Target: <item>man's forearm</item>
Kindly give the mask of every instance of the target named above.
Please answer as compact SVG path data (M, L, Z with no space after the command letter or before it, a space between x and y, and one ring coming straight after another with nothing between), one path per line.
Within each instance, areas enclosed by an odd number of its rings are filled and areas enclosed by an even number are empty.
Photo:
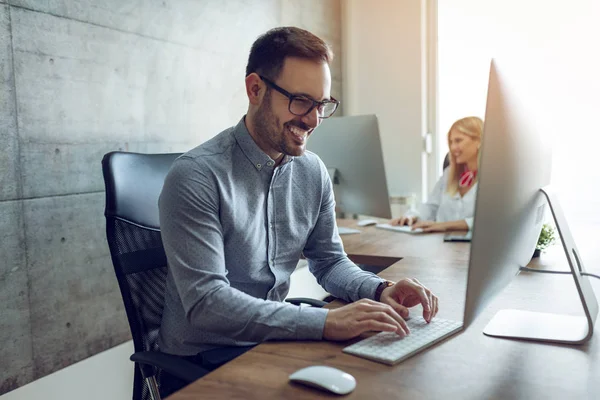
M226 336L236 340L254 342L260 342L273 339L286 340L320 340L328 310L310 307L300 307L281 302L258 299L229 286L225 286L207 295L199 302L188 309L186 316L191 323L198 328Z

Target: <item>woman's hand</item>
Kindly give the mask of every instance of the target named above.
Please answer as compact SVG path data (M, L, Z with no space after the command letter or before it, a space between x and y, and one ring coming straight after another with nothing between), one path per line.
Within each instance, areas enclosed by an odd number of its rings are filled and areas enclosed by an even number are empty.
M422 231L426 233L429 232L444 232L449 229L448 228L448 223L444 222L426 221L421 221L416 223L412 226L413 230L418 228L422 229Z
M443 222L427 221L422 221L418 222L411 227L414 229L421 228L425 232L435 232L458 231L468 231L469 228L465 220L458 220L454 221Z
M390 225L395 226L401 226L406 225L410 226L416 223L418 219L418 217L414 216L404 216L400 218L393 219L390 221Z

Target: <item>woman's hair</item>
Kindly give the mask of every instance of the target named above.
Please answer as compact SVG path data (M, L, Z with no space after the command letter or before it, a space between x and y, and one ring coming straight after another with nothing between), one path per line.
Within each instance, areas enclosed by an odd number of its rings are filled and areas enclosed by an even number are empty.
M294 27L281 27L271 29L257 39L252 46L249 56L248 63L246 69L246 76L255 73L262 75L272 80L277 80L287 57L296 57L330 64L333 58L333 54L328 44L318 37L308 31Z
M447 134L448 146L450 149L450 135L453 130L455 130L464 134L475 140L480 141L483 133L483 122L481 118L473 116L460 119L453 123ZM463 168L459 167L454 156L451 151L449 154L449 169L447 191L452 196L456 194L458 190L460 176L463 172Z

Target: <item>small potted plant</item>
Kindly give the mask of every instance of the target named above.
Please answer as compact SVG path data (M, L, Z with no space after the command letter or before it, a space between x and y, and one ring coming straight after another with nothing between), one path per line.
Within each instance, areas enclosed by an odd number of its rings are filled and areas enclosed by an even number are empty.
M539 257L542 251L553 244L556 239L556 231L554 227L549 224L545 223L542 227L534 253L532 257Z

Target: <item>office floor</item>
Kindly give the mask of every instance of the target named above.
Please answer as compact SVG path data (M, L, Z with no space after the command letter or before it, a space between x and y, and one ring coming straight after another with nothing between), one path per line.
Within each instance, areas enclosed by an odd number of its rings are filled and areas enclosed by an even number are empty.
M49 399L74 400L103 400L107 399L118 400L124 400L131 399L133 376L133 363L129 362L129 357L133 351L133 343L129 341L120 345L75 364L1 396L0 400L26 400ZM315 278L309 272L305 261L301 261L292 275L289 297L309 297L321 299L329 295L316 282Z

